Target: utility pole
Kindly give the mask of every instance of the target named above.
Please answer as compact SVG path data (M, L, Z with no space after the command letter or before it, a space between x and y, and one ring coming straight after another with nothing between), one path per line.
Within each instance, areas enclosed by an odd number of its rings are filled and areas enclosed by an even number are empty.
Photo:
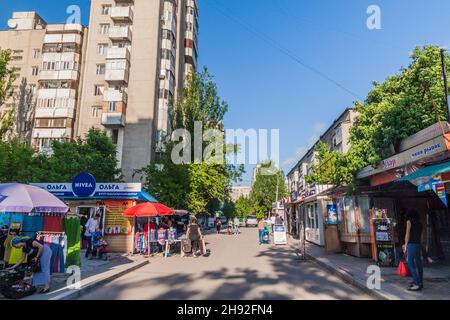
M442 69L444 84L445 98L447 114L447 121L450 122L450 113L448 95L448 82L446 69L445 58L445 49L441 48L440 51L441 61L442 65Z

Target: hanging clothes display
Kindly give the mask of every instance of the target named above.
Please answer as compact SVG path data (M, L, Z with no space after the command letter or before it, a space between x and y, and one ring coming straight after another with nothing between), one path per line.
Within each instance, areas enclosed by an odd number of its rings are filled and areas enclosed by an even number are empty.
M61 215L45 215L44 218L44 225L42 230L48 232L62 232L62 219Z
M65 253L66 259L66 267L73 265L81 266L81 257L80 253L81 241L81 223L79 217L74 217L70 218L65 218L63 221L63 231L67 236L66 255Z
M135 236L135 253L144 254L148 254L149 250L149 246L148 239L145 233L141 232L142 233L136 233Z
M167 233L168 233L168 237L167 238L170 245L174 243L177 238L176 229L172 228L170 228Z
M9 218L10 216L10 214L8 213L0 213L0 228L7 226L9 226L10 222Z
M27 236L31 238L35 237L37 232L45 230L44 227L44 217L39 215L34 215L36 216L24 216L24 218L22 228L22 234Z
M36 238L42 241L51 248L52 254L51 260L50 264L52 273L65 273L65 262L66 258L64 253L68 250L65 248L67 244L67 237L64 233L60 232L38 232Z
M16 248L11 245L11 241L16 238L18 238L19 237L14 235L10 235L6 238L5 243L5 249L4 260L7 264L12 265L13 265L20 261L21 258L23 253L21 248ZM28 262L27 261L27 257L24 258L26 259L22 262L24 263ZM26 238L28 237L24 237L22 238Z

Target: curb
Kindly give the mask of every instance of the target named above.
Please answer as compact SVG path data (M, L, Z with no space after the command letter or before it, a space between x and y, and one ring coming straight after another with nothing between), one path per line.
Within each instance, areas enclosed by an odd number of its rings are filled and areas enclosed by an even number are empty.
M340 270L326 263L321 261L317 258L305 252L305 257L310 260L314 263L323 268L329 271L334 275L340 278L347 283L359 289L369 295L377 299L384 300L391 300L390 297L380 292L380 291L368 289L365 285L354 279L355 278L342 270Z
M114 280L124 275L142 267L150 263L146 260L141 262L133 264L133 265L119 272L94 281L83 286L79 289L68 289L66 286L67 291L49 299L50 300L72 300L77 298L88 292L93 290L98 287Z

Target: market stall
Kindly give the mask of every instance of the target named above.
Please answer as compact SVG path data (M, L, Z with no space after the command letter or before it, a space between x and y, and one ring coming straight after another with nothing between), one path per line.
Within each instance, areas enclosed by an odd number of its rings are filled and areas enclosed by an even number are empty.
M11 241L18 237L22 237L35 238L44 241L52 250L52 272L59 272L64 273L67 265L68 236L64 231L64 222L68 219L67 214L69 207L50 193L37 187L15 183L9 183L5 184L0 184L0 226L3 231L1 247L3 247L1 259L3 260L5 265L12 265L18 262L22 255L22 249L18 249L11 246Z
M58 183L46 183L32 184L47 191L67 203L70 208L70 213L78 217L78 224L74 223L65 223L63 228L67 228L67 232L76 233L80 234L81 238L74 245L79 247L83 247L83 230L75 231L77 225L82 228L90 218L99 213L100 217L99 225L100 230L109 246L110 252L123 253L132 253L134 249L134 226L135 222L133 218L128 218L123 216L123 212L137 204L143 202L156 202L158 201L142 189L141 183L125 183L107 182L101 183L96 181L95 177L88 173L82 172L75 176L72 182Z
M159 203L142 203L126 210L123 214L124 217L131 218L135 218L136 226L134 253L149 255L158 252L164 252L164 256L167 257L170 250L170 246L180 242L178 239L177 227L173 224L173 220L166 219L169 217L175 217L174 211L171 209ZM182 213L179 210L178 215ZM145 222L139 219L147 220Z

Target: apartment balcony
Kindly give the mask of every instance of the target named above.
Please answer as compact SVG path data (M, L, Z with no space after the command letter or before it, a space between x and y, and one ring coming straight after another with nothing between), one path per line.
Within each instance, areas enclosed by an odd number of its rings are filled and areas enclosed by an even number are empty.
M39 74L39 80L74 80L74 81L78 80L79 76L79 75L78 71L70 70L58 70L60 71L54 70L41 70Z
M113 89L106 89L103 96L105 102L122 102L126 104L128 100L128 97L126 92Z
M103 126L108 127L124 127L125 125L125 116L123 113L119 112L108 112L106 113L102 113L102 120L101 122Z
M130 50L127 48L108 48L107 52L106 59L124 59L128 61L130 60Z
M33 131L33 138L41 138L60 139L70 139L72 136L72 129L70 128L35 128Z
M118 84L127 84L129 80L129 73L128 68L124 69L106 69L105 78L106 81L113 84L117 83Z
M130 6L118 6L111 8L111 11L110 16L113 21L118 22L132 22L133 20L133 12Z
M49 89L39 89L38 92L38 99L42 99L61 98L71 98L75 99L76 97L76 89L64 88L55 89L57 88L51 88Z
M82 42L82 36L79 34L46 34L44 38L44 44L61 43L72 43L81 44Z
M119 41L122 40L131 41L132 39L132 32L130 27L128 26L114 26L109 29L109 37L111 40L115 40Z
M57 107L53 108L36 108L35 113L35 118L75 118L75 107ZM75 102L75 100L72 101Z

